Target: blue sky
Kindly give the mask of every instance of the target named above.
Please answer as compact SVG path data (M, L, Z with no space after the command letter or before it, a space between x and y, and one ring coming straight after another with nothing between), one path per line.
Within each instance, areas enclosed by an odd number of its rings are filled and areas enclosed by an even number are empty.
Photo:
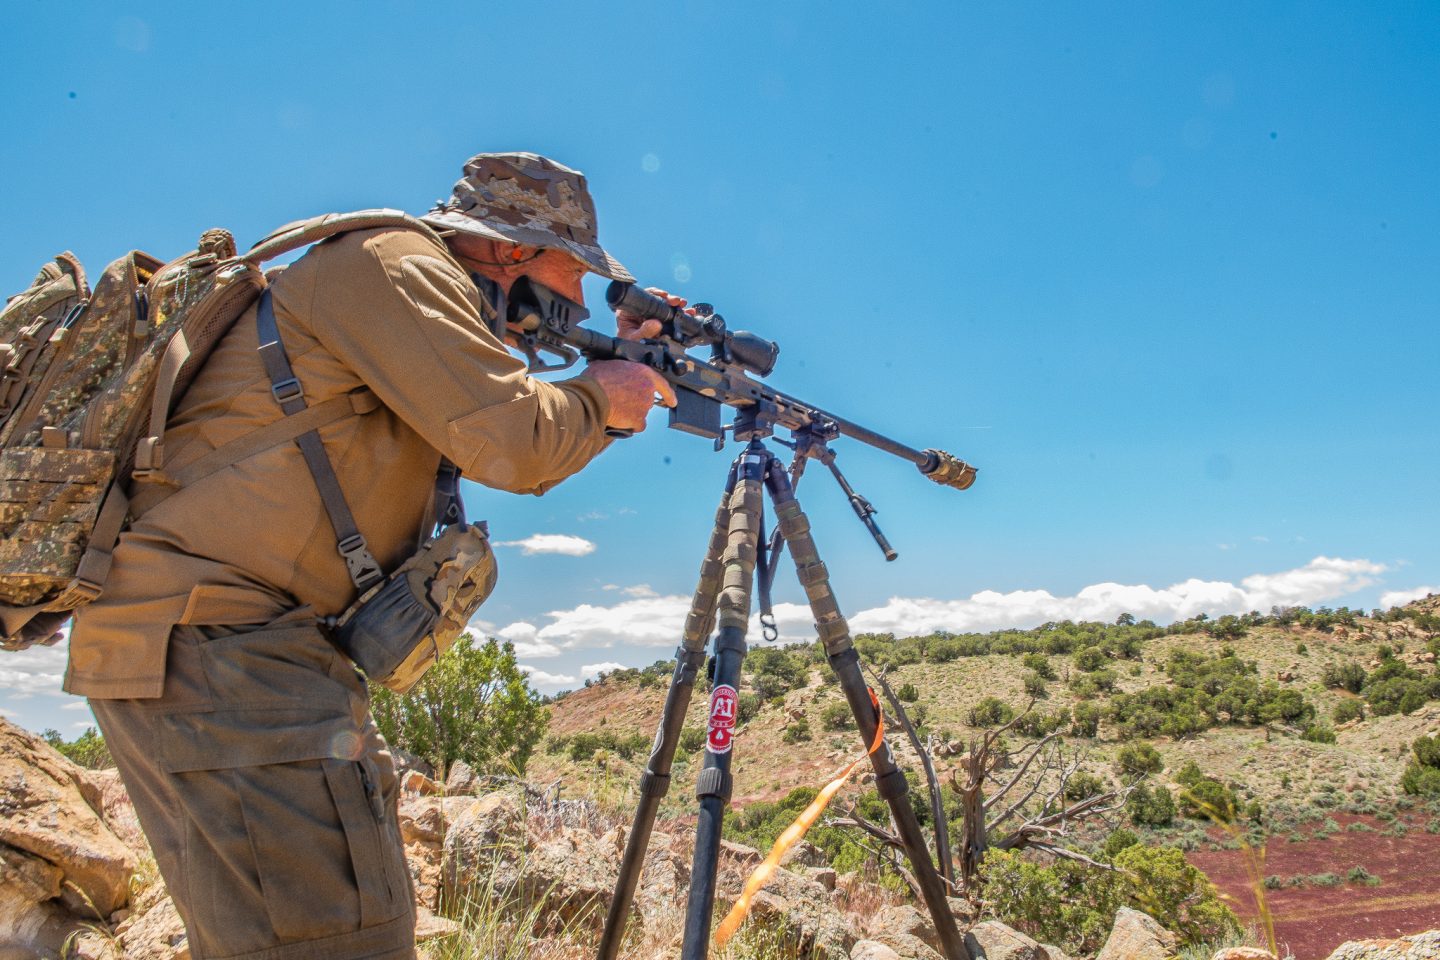
M216 5L10 4L0 14L0 224L0 290L18 291L54 252L73 248L94 271L134 245L166 258L190 249L202 229L223 224L247 244L282 222L319 212L389 205L419 212L448 191L465 158L478 150L533 149L586 171L599 205L602 241L643 280L716 304L732 323L780 341L775 385L917 446L943 446L981 467L980 481L964 494L930 485L908 465L848 442L839 457L902 556L885 565L830 480L817 473L800 488L845 610L865 629L983 628L1142 609L1157 619L1288 602L1372 606L1439 583L1435 378L1440 308L1440 8L1424 3L1121 4L693 3L518 6L372 3ZM490 519L501 547L502 581L481 625L515 639L542 690L572 686L602 664L646 664L672 650L729 458L656 418L651 427L542 499L470 489L471 512ZM31 727L83 725L89 714L57 693L63 649L0 658L0 709ZM805 611L784 606L786 637L806 635ZM792 606L802 595L783 575L776 598Z

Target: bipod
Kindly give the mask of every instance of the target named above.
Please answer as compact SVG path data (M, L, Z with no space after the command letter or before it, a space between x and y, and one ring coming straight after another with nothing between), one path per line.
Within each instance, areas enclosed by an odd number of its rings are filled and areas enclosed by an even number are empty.
M699 812L681 959L704 960L708 954L724 813L732 793L731 761L740 683L758 555L763 548L763 500L768 491L782 538L788 543L829 662L855 718L862 744L868 749L875 740L879 720L845 621L785 468L761 441L769 432L752 424L739 438L750 442L731 467L687 620L654 744L639 786L640 800L632 823L597 955L600 960L616 960L661 798L668 792L674 756L710 632L717 627L711 666L712 681L705 758L695 786ZM945 884L933 864L917 817L907 798L908 784L887 743L869 753L877 790L887 806L948 960L972 960L949 909Z

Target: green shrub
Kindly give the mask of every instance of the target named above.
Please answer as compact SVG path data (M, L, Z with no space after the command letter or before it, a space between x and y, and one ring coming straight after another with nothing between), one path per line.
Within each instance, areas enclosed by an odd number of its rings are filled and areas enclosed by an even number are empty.
M1090 738L1097 736L1099 725L1103 712L1101 707L1093 703L1081 701L1075 704L1072 709L1071 714L1072 721L1071 731L1074 735Z
M59 732L52 729L43 730L42 736L53 748L77 765L90 769L104 769L115 765L104 739L102 735L93 727L87 727L85 731L73 741L65 741Z
M984 860L982 897L993 905L1000 920L1035 938L1059 946L1071 954L1094 954L1104 944L1120 906L1133 906L1150 914L1162 925L1176 932L1184 945L1211 941L1237 932L1240 925L1203 873L1186 862L1183 852L1171 847L1153 848L1131 842L1114 853L1114 862L1120 872L1102 871L1063 859L1043 865L1012 851L991 851Z
M1149 786L1142 784L1136 786L1127 799L1125 805L1126 812L1131 822L1136 825L1159 827L1169 826L1173 822L1175 814L1175 805L1169 790L1162 785Z
M1347 690L1352 693L1360 693L1366 678L1366 672L1360 664L1353 661L1348 661L1344 663L1327 663L1322 671L1322 681L1327 688Z
M812 736L808 721L802 717L787 724L782 733L782 740L787 743L794 743L811 740Z
M1361 884L1367 886L1377 886L1381 884L1381 879L1377 876L1371 873L1362 866L1357 865L1348 871L1345 878L1347 882Z
M1078 650L1074 656L1074 662L1077 669L1088 672L1098 670L1110 661L1108 654L1098 646L1092 646Z
M1407 794L1432 799L1440 799L1440 735L1422 737L1416 740L1412 746L1412 758L1402 776L1401 783L1402 790Z
M822 725L828 730L837 730L851 727L854 723L854 718L847 702L839 702L826 705L821 712Z
M1137 743L1124 745L1118 752L1115 764L1118 773L1123 777L1132 779L1163 770L1163 761L1157 749L1151 743Z
M1116 828L1107 837L1102 850L1105 859L1112 860L1121 851L1140 842L1139 837L1131 831L1123 828Z
M1047 697L1047 684L1045 678L1033 671L1026 672L1022 679L1023 688L1030 697L1038 699Z
M1009 722L1014 716L1014 711L1009 705L994 696L984 698L971 707L967 715L967 722L974 727L990 727L1002 725Z
M679 741L680 749L686 753L698 752L707 740L707 733L705 729L696 727L687 727L682 730Z
M919 697L919 692L917 687L912 683L908 682L900 686L896 694L897 698L903 702L909 703L918 701Z
M1107 786L1104 780L1088 771L1079 770L1066 781L1064 791L1065 800L1078 801L1103 793Z
M1022 665L1026 668L1033 671L1045 680L1056 680L1056 674L1049 658L1043 653L1037 651L1024 654L1021 660Z
M1314 723L1305 728L1301 736L1304 740L1317 743L1332 744L1337 743L1337 736L1333 728L1329 724L1322 721Z
M1344 724L1364 717L1364 708L1361 700L1355 699L1345 699L1336 705L1332 713L1332 718L1335 724Z

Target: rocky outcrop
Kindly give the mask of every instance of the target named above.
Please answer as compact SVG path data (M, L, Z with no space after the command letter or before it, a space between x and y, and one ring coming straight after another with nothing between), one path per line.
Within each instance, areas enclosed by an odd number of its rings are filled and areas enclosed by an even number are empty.
M111 831L99 814L103 790L80 768L51 748L44 740L0 718L0 956L8 945L54 955L67 937L84 923L105 922L129 900L129 881L136 867L136 854Z
M1215 953L1211 960L1276 960L1275 955L1268 950L1256 947L1241 946L1225 948Z
M1396 939L1378 939L1347 942L1333 951L1328 960L1433 960L1440 955L1440 929Z
M1166 960L1173 955L1177 945L1177 938L1147 914L1128 908L1121 908L1118 912L1109 937L1098 955L1096 960Z
M825 888L818 883L782 868L776 870L771 879L752 901L751 920L782 931L785 941L794 947L798 956L846 956L857 940L845 917L834 905Z
M1051 960L1048 951L1038 942L1000 922L992 920L975 925L966 935L966 944L975 960Z

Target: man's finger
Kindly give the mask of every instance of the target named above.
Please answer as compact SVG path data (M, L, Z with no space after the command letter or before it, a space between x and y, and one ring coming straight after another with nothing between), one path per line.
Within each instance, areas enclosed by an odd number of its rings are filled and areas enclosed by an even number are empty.
M674 407L677 402L676 394L671 384L659 374L651 371L653 379L656 385L656 392L660 395L662 405L668 407Z

